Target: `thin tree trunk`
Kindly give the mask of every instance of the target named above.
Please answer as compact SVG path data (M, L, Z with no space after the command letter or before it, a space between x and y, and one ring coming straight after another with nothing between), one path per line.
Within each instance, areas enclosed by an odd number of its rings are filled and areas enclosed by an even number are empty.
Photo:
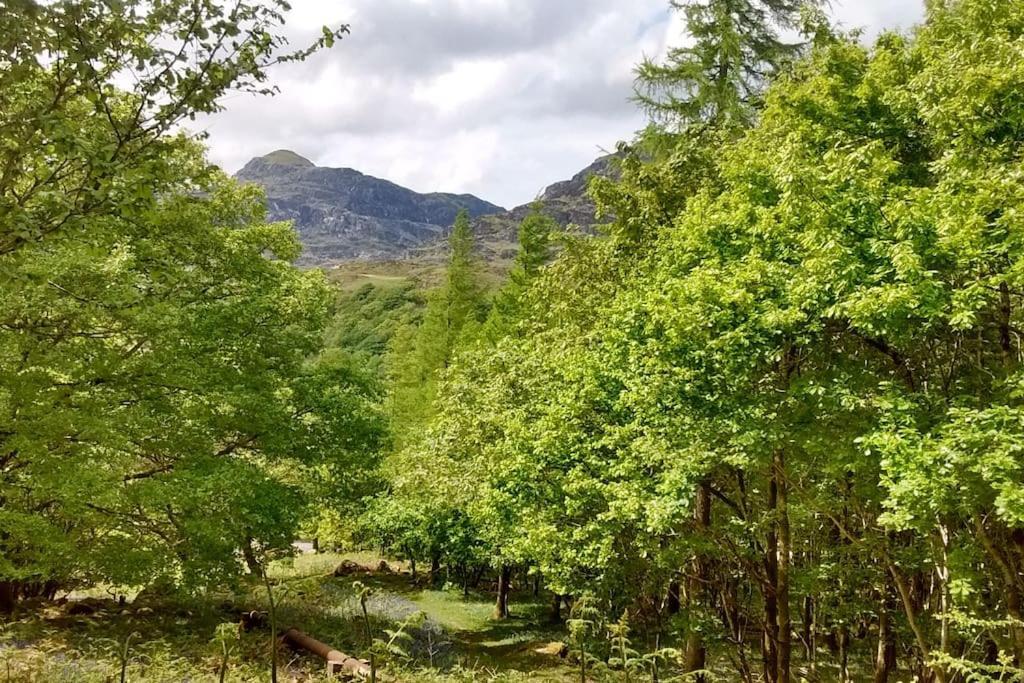
M804 597L803 606L803 638L805 650L805 658L810 670L814 672L816 661L816 637L815 610L814 597L810 595Z
M764 618L762 648L764 679L767 683L778 683L778 657L777 653L778 633L778 603L777 598L778 576L778 542L776 525L772 524L768 530L764 554L765 558L766 580L764 591ZM769 483L768 510L776 511L778 494L776 478L772 476Z
M936 569L936 573L939 581L939 593L938 597L940 614L940 650L944 656L950 653L950 628L949 605L950 601L949 588L949 567L948 560L949 535L947 526L940 524L938 529L940 546L939 551L940 560Z
M837 640L838 640L840 673L840 683L850 683L849 664L849 640L850 642L849 628L844 624L840 629Z
M263 580L267 595L270 624L271 670L271 683L278 683L278 649L277 616L276 605L271 584L268 577L260 566L260 575Z
M508 618L509 614L508 605L508 599L511 574L511 567L507 565L502 565L498 577L498 583L496 601L494 613L494 618L499 620Z
M691 613L695 613L699 607L700 597L704 594L708 576L708 559L698 555L694 558L687 589L687 597ZM685 654L685 671L690 674L706 669L706 647L700 632L691 627L688 631ZM711 523L711 497L710 486L706 481L697 486L694 508L694 520L699 534L706 535ZM693 680L697 683L704 683L705 679L704 674L698 674Z
M1019 666L1024 663L1024 626L1024 609L1022 609L1022 597L1018 579L1019 573L1011 563L1010 556L1003 553L994 541L981 516L975 515L973 520L976 534L988 554L999 568L1003 580L1004 596L1007 613L1015 623L1010 629L1014 647L1015 660Z
M785 466L785 456L781 450L776 450L774 457L774 465L777 493L776 520L778 526L777 565L777 586L778 644L777 651L778 655L777 674L779 683L790 683L791 677L792 629L790 607L790 579L791 533L788 509L788 485Z
M1008 366L1012 363L1012 346L1011 329L1012 305L1008 283L1004 281L1000 285L1000 344L1002 351L1004 364Z
M874 683L887 683L895 667L895 643L892 631L887 596L883 595L880 605L879 618L879 628L874 670Z
M441 567L440 562L440 554L435 552L431 556L431 564L429 576L429 581L433 584L439 580Z
M550 615L549 616L551 624L561 624L562 622L561 610L562 596L555 592L552 599Z
M931 651L923 630L918 622L917 615L910 589L905 579L896 566L890 562L889 570L897 587L908 623L914 635L920 657L925 667L927 662L931 660ZM946 673L940 666L928 669L934 676L936 683L946 683Z

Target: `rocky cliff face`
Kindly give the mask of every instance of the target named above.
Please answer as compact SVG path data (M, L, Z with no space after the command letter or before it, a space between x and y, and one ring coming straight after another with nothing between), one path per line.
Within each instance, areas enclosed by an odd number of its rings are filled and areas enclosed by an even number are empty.
M240 180L260 184L266 189L269 215L272 220L293 220L305 247L301 261L310 266L352 259L377 260L405 258L412 251L439 240L452 223L458 211L465 208L473 218L503 212L502 208L473 196L442 193L420 194L391 182L368 176L351 169L321 168L291 151L281 150L252 160L235 176Z
M530 209L532 202L508 211L474 196L439 193L422 194L351 169L321 168L293 152L282 150L252 160L235 175L239 180L261 184L266 190L271 220L293 220L305 249L300 263L319 266L346 261L444 260L446 253L444 239L458 211L464 207L470 214L482 257L496 265L511 260L517 250L517 228ZM595 225L594 206L585 191L591 176L613 173L612 156L604 156L568 180L550 185L539 198L545 212L563 226L572 225L591 233Z
M570 179L550 185L538 198L543 212L550 216L562 227L573 226L586 233L593 233L596 228L595 205L586 192L590 179L595 176L607 176L616 172L613 163L614 155L607 155L598 159ZM518 248L518 226L529 212L535 201L504 212L484 215L474 220L473 226L481 254L488 261L499 262L512 260ZM443 251L443 245L429 245L418 253L436 255L438 251Z

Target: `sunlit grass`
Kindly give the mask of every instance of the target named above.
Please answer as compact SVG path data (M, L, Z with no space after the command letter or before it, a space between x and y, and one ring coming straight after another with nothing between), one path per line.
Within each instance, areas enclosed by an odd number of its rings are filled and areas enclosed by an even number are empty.
M519 683L523 681L558 682L572 680L572 672L560 659L535 654L536 646L565 636L558 630L538 625L544 606L525 593L512 596L513 620L493 621L493 596L475 591L465 598L461 589L426 588L415 584L403 563L388 560L393 573L364 572L335 578L333 570L344 561L375 569L381 560L374 552L305 554L274 563L269 570L282 628L296 626L324 642L354 656L366 656L367 642L360 611L356 581L370 587L372 594L368 604L376 638L421 610L445 646L436 663L441 671L430 671L422 654L406 664L397 679L405 683L460 683L464 681ZM236 620L239 611L267 609L263 587L253 584L234 594L169 598L146 607L129 604L121 609L112 599L100 614L72 617L56 606L38 610L0 628L0 681L6 680L6 665L11 665L11 681L100 683L120 678L119 651L128 635L132 635L127 680L144 683L216 681L219 649L213 638L218 625ZM266 680L269 664L267 631L243 632L233 646L227 682ZM322 680L322 661L284 648L281 662L288 679L311 683ZM102 597L111 597L119 592L102 590Z

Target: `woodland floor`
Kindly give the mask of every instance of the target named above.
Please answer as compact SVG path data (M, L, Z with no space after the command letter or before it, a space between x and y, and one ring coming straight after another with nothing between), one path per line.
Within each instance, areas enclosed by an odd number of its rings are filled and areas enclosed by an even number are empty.
M376 637L385 638L410 616L423 611L427 620L407 631L414 637L398 641L411 658L404 664L385 667L395 680L422 683L466 681L519 681L558 682L575 680L573 671L559 657L535 650L566 637L563 630L543 625L548 601L542 596L512 595L512 618L500 622L492 620L492 595L472 592L465 598L461 589L437 590L414 585L407 570L397 566L393 572L367 571L343 577L330 576L344 559L375 568L380 559L370 555L302 555L272 569L281 628L294 626L341 651L361 657L367 650L356 585L358 581L374 590L367 602ZM242 609L265 610L266 600L258 591L185 599L141 595L121 606L105 591L94 591L87 602L97 608L93 614L69 614L70 606L84 595L65 605L27 605L0 629L0 681L71 682L119 681L121 650L130 635L127 680L142 682L216 681L222 647L214 638L219 624L235 624ZM269 681L268 630L257 630L239 635L232 645L227 681ZM323 681L323 663L285 648L281 650L281 681Z
M366 638L358 596L360 583L373 589L367 603L375 637L386 639L407 619L422 611L426 620L405 630L412 638L398 641L409 657L382 665L390 681L401 683L523 682L568 683L579 681L579 671L555 654L538 651L567 638L565 628L547 625L550 596L522 590L511 595L511 619L493 621L493 593L471 591L467 598L459 587L429 588L413 582L407 567L392 562L390 572L378 571L379 557L370 553L340 554L304 554L273 566L270 573L278 606L280 631L294 626L337 649L354 656L366 657ZM259 588L245 588L232 593L188 598L130 594L125 606L118 605L114 594L100 589L72 596L68 604L25 604L12 620L0 624L0 682L67 683L106 683L120 680L120 653L130 636L126 681L134 683L217 682L222 646L214 638L219 626L232 635L226 682L269 681L269 627L241 633L237 626L241 611L266 611L266 596ZM280 648L280 683L326 682L320 659ZM836 664L824 656L815 675L811 676L795 661L797 680L836 681L840 679ZM712 681L739 681L723 655ZM333 577L333 570L346 559L363 568L349 576ZM851 672L853 681L871 680L867 662L855 661ZM94 606L92 614L69 614L76 603ZM622 680L620 671L593 680ZM688 680L662 677L662 682Z

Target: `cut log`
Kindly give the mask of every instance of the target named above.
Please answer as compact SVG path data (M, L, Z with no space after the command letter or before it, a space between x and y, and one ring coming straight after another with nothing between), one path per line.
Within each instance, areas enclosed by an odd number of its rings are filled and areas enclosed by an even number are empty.
M305 650L325 660L328 675L334 675L341 674L356 678L368 680L371 675L371 667L368 661L351 657L309 636L296 628L290 628L283 635L284 641L299 649ZM378 675L378 680L383 680L382 676Z

